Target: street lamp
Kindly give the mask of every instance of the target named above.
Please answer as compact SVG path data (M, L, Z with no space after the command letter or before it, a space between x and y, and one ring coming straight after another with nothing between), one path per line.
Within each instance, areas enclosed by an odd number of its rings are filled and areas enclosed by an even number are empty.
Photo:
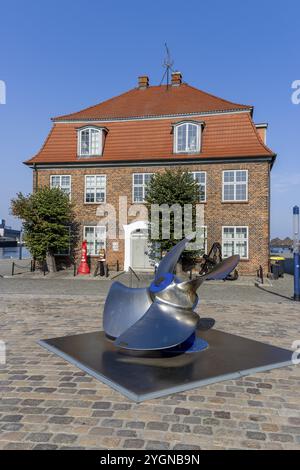
M300 301L300 255L299 250L300 252L299 239L299 207L294 205L293 210L293 242L294 264L294 300Z

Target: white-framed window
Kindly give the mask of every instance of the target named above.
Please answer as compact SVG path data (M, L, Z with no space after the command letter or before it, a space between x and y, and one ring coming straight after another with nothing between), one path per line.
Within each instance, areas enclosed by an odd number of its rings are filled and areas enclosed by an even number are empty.
M98 203L102 203L106 201L106 175L85 175L85 190L84 203L92 203L96 204Z
M204 171L200 171L198 172L192 172L192 175L195 181L198 183L199 187L199 201L202 202L206 202L206 172Z
M133 202L135 203L144 202L146 194L146 187L149 182L150 182L151 178L153 175L153 173L134 173L133 176Z
M201 131L201 123L184 122L174 126L174 149L175 153L196 153L200 151Z
M223 193L222 197L223 201L233 201L231 202L240 201L248 201L248 170L224 170L223 173Z
M71 198L71 176L69 175L51 175L50 178L50 187L52 188L57 187L59 188L66 194Z
M87 241L87 254L91 256L94 256L99 254L100 247L101 248L105 248L106 246L106 227L104 226L84 226L84 232L83 237L85 238L83 239Z
M78 156L102 156L103 138L103 129L94 127L87 127L78 130Z
M249 251L248 247L249 243L249 231L247 226L222 226L222 252L224 258L237 254L243 259L248 259L249 255Z

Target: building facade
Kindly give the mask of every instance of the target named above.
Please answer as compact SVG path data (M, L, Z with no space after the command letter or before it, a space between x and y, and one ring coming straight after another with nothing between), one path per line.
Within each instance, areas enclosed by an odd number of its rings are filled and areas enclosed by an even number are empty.
M151 175L169 168L179 167L191 173L200 186L199 202L204 208L204 242L208 249L216 241L222 244L223 255L240 254L239 272L243 274L254 274L261 264L266 271L268 267L269 247L270 190L270 172L276 156L266 145L266 124L253 124L253 107L230 102L211 95L182 82L181 73L172 73L171 85L149 86L148 77L140 77L136 88L97 105L72 114L53 118L53 126L43 146L36 156L25 162L33 169L33 180L34 188L47 185L60 187L69 195L75 206L76 218L80 224L81 238L87 240L89 256L93 264L101 247L105 247L108 265L113 270L118 263L121 270L131 266L135 269L146 270L150 268L146 239L147 221L143 208L146 186ZM109 221L107 203L116 210L116 235L107 237Z

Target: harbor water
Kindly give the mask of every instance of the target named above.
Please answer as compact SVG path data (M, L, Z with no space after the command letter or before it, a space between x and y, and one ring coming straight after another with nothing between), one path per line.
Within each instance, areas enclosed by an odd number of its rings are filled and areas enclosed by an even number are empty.
M18 246L16 247L0 247L0 259L19 259L20 247ZM31 257L29 252L27 248L23 246L22 251L22 259L30 259Z

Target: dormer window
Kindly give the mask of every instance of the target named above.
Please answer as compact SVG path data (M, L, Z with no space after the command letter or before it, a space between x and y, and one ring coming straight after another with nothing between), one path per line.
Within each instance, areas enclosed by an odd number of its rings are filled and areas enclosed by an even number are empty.
M203 123L193 122L182 122L174 125L174 149L175 153L196 153L200 152L201 140L201 128Z
M91 127L86 127L78 130L78 156L102 156L104 138L103 137L104 131L107 130L103 128Z

